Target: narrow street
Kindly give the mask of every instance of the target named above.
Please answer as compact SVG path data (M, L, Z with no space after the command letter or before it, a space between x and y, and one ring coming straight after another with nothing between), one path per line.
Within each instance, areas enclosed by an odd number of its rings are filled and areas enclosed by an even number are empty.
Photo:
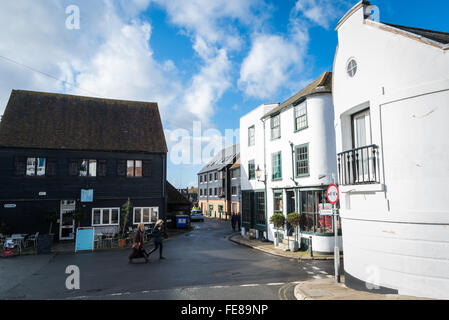
M333 261L302 261L274 256L232 243L228 238L232 233L229 222L212 220L203 222L195 222L193 231L164 242L164 255L167 260L159 260L157 253L153 254L148 265L137 259L132 265L127 262L128 250L121 250L48 256L25 256L6 259L0 259L0 299L191 299L196 300L219 299L258 300L289 300L294 299L293 293L295 282L313 278L320 279L333 276ZM80 290L67 290L65 286L67 275L65 271L68 265L77 265L80 270Z

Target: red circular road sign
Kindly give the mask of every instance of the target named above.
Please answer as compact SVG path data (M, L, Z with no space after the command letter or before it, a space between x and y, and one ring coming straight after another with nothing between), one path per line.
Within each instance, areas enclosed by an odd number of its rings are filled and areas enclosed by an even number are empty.
M339 190L337 185L333 184L328 187L326 194L328 201L332 204L336 204L339 200Z

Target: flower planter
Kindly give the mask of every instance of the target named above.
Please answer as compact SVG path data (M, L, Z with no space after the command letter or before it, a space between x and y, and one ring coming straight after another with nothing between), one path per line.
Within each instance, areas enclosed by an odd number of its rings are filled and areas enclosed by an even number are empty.
M298 242L295 240L290 240L289 243L289 248L291 252L297 252L299 249Z
M118 246L122 248L126 246L126 239L119 239L118 242Z

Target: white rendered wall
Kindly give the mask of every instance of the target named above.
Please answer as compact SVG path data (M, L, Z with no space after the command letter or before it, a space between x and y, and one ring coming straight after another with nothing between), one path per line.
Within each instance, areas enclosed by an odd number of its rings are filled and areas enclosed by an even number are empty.
M361 8L345 21L338 31L339 43L334 64L334 95L337 153L351 149L350 114L369 106L371 114L372 143L380 146L380 160L381 184L370 186L352 186L342 187L341 210L343 233L345 271L363 281L398 290L400 294L439 298L449 298L449 210L445 188L449 179L449 51L426 44L406 36L379 29L374 22L364 24L363 12ZM358 62L358 71L353 79L346 74L346 64L352 56Z
M270 118L266 119L266 145L268 193L267 196L267 210L268 222L274 211L274 205L273 190L280 189L298 187L325 186L333 183L332 176L332 172L337 177L335 134L333 122L334 118L334 114L331 94L318 94L307 97L308 128L299 132L295 132L294 127L294 108L289 108L281 113L281 138L276 140L271 140ZM290 142L296 146L309 143L309 166L310 176L302 178L294 178L298 185L297 187L291 179L293 177L292 168L292 153ZM271 154L281 151L282 163L282 181L272 181L272 175ZM315 243L314 242L313 247L315 251L326 252L333 252L326 249L330 246L333 247L334 239L331 237L320 237L324 239ZM274 241L274 232L273 225L269 224L268 233L268 237L270 241ZM287 212L286 193L284 190L283 201L284 216L291 212ZM326 178L320 180L318 176L326 173Z

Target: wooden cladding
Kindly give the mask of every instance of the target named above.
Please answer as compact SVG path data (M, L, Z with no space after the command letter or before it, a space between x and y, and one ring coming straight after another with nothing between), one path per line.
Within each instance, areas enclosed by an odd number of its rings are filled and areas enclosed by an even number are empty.
M14 160L14 175L17 176L24 176L26 173L26 161L27 161L26 157L15 157Z

